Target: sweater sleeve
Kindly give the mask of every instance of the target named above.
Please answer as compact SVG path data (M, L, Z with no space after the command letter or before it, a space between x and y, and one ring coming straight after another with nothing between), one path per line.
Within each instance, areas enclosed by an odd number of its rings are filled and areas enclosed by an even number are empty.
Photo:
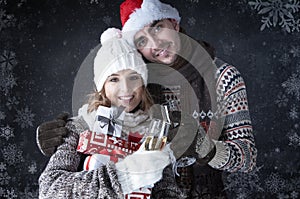
M213 159L208 164L213 167L220 170L224 170L229 172L240 171L246 172L250 171L255 167L256 163L257 150L255 144L249 111L245 83L238 70L234 67L228 64L224 64L218 68L217 75L217 91L218 113L220 117L224 122L221 135L218 141L214 141L216 145L216 153Z
M181 191L177 185L174 174L172 170L172 166L169 166L165 168L163 172L163 176L161 180L156 183L155 184L152 190L152 193L151 198L156 199L183 199L188 197Z
M68 122L66 126L69 131L69 135L65 138L65 142L57 148L57 150L50 159L45 169L42 173L39 179L39 199L54 198L90 198L103 198L114 199L121 195L121 187L117 180L117 177L114 165L110 163L98 169L91 171L82 171L82 168L78 168L82 157L82 154L76 152L77 142L78 144L79 135L84 129L78 119Z

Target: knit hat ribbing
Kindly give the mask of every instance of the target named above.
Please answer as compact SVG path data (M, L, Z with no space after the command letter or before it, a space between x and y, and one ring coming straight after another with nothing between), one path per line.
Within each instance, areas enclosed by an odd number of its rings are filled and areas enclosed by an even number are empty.
M102 33L101 38L101 42L102 46L99 50L94 60L94 80L97 90L97 91L101 91L106 80L109 76L113 74L126 69L130 69L135 71L140 74L143 80L145 85L147 84L148 73L146 65L141 56L136 49L129 45L127 41L121 36L121 31L115 28L110 28Z
M133 47L134 45L133 38L137 31L141 30L144 26L149 24L156 20L167 19L169 18L174 19L179 23L181 19L177 10L171 6L167 4L162 3L158 0L125 0L120 6L120 15L123 27L121 32L125 33L124 36Z

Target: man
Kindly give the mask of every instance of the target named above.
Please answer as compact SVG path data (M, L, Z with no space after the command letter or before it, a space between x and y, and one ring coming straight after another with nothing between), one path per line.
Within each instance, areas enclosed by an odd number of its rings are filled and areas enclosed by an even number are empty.
M179 81L171 81L172 85L167 89L153 85L149 92L162 103L168 102L175 104L174 113L191 114L186 117L195 117L206 132L205 136L200 129L193 142L189 148L178 155L177 181L179 185L189 198L226 198L222 178L222 171L230 172L239 171L247 172L253 169L255 165L257 152L255 146L248 106L245 83L237 69L215 57L213 48L205 42L198 42L206 51L210 57L212 64L218 66L215 71L206 64L202 64L202 59L206 59L198 45L181 32L179 12L174 8L157 0L127 0L120 5L121 20L124 34L129 42L136 47L146 60L150 62L163 64L180 73L189 84L187 87ZM41 150L50 148L50 154L60 142L61 134L53 138L50 132L57 128L51 127L55 122L48 127L42 124L39 131L40 137ZM191 96L191 92L187 92L190 85L197 98L198 110L194 109L194 104L184 102ZM213 79L206 77L212 75L217 78L213 81L207 81ZM59 126L62 130L64 125L62 120ZM174 136L180 135L183 131L179 131ZM53 139L59 141L51 145ZM172 147L176 151L178 144ZM221 126L217 123L222 118ZM179 124L185 123L179 119ZM217 90L212 93L212 88ZM185 138L181 136L183 143ZM206 70L211 71L206 74ZM51 129L50 131L44 129Z

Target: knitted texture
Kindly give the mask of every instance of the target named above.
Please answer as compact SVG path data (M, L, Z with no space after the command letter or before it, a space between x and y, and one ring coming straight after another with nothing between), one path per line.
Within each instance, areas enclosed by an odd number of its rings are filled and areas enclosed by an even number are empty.
M218 110L221 117L225 118L221 135L218 142L216 142L217 151L215 156L209 164L214 168L231 172L238 171L246 172L252 170L256 164L257 151L255 145L254 137L252 131L251 119L249 113L247 97L245 83L238 70L234 67L225 63L218 68L217 74L217 85L216 85L218 97Z
M67 199L65 198L92 199L110 199L123 198L123 196L120 183L119 183L114 163L109 163L103 167L90 171L81 171L82 169L81 161L85 158L85 155L76 152L78 142L80 133L85 130L89 129L87 124L82 117L76 117L67 123L66 127L69 131L69 133L65 140L64 144L58 147L56 152L51 157L45 169L42 173L39 179L39 199ZM165 193L167 198L176 198L181 199L183 195L175 183L175 179L171 169L163 172L163 176L161 180L154 185L153 192L156 196L150 198L158 198L161 194L157 193Z
M39 199L51 199L55 198L59 199L72 198L76 198L80 199L85 198L91 199L92 198L98 199L102 198L115 199L119 197L121 193L121 187L117 180L115 169L114 165L110 163L98 169L91 171L77 171L82 169L79 168L80 162L84 155L77 153L76 150L80 132L88 129L86 123L80 118L76 118L67 123L66 127L69 131L69 133L62 145L58 147L56 153L50 158L49 162L39 178Z

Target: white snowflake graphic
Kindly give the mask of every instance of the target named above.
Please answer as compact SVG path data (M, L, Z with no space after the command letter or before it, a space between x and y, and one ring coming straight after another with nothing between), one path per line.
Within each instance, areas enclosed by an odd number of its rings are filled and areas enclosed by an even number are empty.
M294 58L296 57L300 57L300 46L292 46L290 52Z
M290 197L291 199L295 199L299 198L299 193L295 191L292 191L290 195Z
M278 105L279 109L280 107L284 107L287 106L288 100L288 98L284 93L280 92L276 100L275 99L275 103Z
M6 163L6 164L11 165L15 165L24 161L22 154L22 150L17 147L16 144L10 144L6 147L3 147L1 151L2 151L3 157Z
M294 134L287 135L289 140L289 145L295 147L295 148L300 146L300 138L297 132L292 133Z
M12 188L9 190L7 190L7 194L6 192L5 197L11 199L19 197L17 196L14 189Z
M249 198L250 195L256 192L260 192L263 191L259 182L260 180L258 174L258 172L260 168L257 168L257 169L249 173L239 172L230 173L226 178L225 189L234 192L240 198Z
M266 180L265 182L265 186L266 190L267 190L271 193L274 194L278 193L283 190L284 190L286 184L284 179L279 176L280 175L276 173L272 173Z
M188 23L190 26L194 26L196 23L196 19L193 17L189 17L188 19Z
M288 66L291 61L291 60L288 53L283 53L279 59L279 62L284 66Z
M102 20L103 20L103 21L106 25L110 25L111 23L111 17L109 16L104 16Z
M37 166L36 162L34 162L29 166L28 167L28 172L32 174L35 174L37 171Z
M0 164L0 171L2 172L6 170L6 164L2 162Z
M292 26L291 24L292 28L292 32L296 31L299 32L300 30L300 19L294 20L296 19L292 19Z
M262 32L266 27L269 28L272 26L275 27L278 25L283 29L289 33L291 32L298 31L299 33L299 19L295 19L295 15L300 9L300 4L298 0L258 0L254 1L249 1L249 5L254 9L258 11L258 14L262 15L262 21L261 19L262 24L260 28Z
M1 78L0 83L0 90L6 95L11 91L13 87L17 85L16 80L16 79L12 74L8 74L2 73L0 75Z
M34 115L28 107L25 107L27 108L21 110L17 110L17 115L15 120L13 120L19 124L17 125L20 125L22 129L27 128L34 125L33 124L35 113Z
M4 50L4 51L0 57L0 62L1 70L4 71L8 71L6 70L12 71L15 65L17 65L18 61L16 60L16 56L14 52L6 50Z
M0 11L0 31L8 27L13 27L15 26L16 18L15 20L14 15L12 15L6 14L6 11L2 9Z
M36 190L30 191L30 187L25 187L25 189L23 193L22 194L22 198L27 199L39 198L38 197L38 192L39 194L38 190Z
M90 4L96 3L94 4L99 4L99 0L90 0Z
M7 142L9 139L9 138L14 137L13 129L7 125L6 127L1 127L0 130L0 137L2 137L6 138Z
M11 178L7 172L2 172L4 173L0 173L0 185L7 185L9 182Z
M4 120L6 116L4 112L2 111L0 111L0 120Z
M298 109L295 105L293 105L290 110L288 114L290 119L295 120L299 118L299 114Z
M7 4L7 0L0 0L0 5L3 4L7 5L5 4Z
M0 189L0 194L1 198L3 195L4 197L5 191L1 186Z
M292 74L292 76L288 78L288 80L282 83L282 87L285 88L286 92L289 94L290 94L294 95L297 99L299 102L300 98L300 75L298 74Z
M199 3L199 0L185 0L188 2L195 3Z
M19 105L19 101L14 95L13 97L9 97L7 100L6 105L9 110L13 109L11 108L13 107L17 107L18 103Z

